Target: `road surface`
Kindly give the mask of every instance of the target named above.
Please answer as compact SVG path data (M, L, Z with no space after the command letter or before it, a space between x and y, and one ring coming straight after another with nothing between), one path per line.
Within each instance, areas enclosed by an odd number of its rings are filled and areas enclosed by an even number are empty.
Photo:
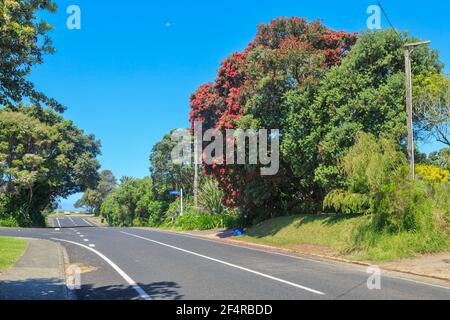
M107 228L95 226L83 217L60 217L52 219L53 228L45 229L0 229L0 236L7 236L46 239L58 242L66 248L71 264L75 264L82 269L81 288L73 291L73 296L78 299L142 299L237 300L263 300L358 299L450 299L450 286L442 283L430 283L391 274L381 274L381 290L369 290L367 282L371 274L367 274L367 268L358 266L303 257L295 257L212 241L197 237L135 228Z

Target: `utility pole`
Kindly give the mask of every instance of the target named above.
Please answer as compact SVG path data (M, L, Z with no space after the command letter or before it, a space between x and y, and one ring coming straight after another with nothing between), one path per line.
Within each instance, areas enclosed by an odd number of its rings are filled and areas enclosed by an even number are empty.
M183 195L183 190L181 187L180 194L180 199L181 209L180 214L182 217L184 212Z
M198 207L198 174L199 154L199 146L198 135L197 137L198 132L196 131L195 130L194 143L194 183L193 187L194 199L194 208L197 209Z
M415 48L422 45L427 45L431 43L431 41L424 41L415 43L405 44L405 65L406 87L406 107L408 119L407 121L408 137L408 159L412 174L414 180L415 178L415 173L414 144L413 121L413 100L412 79L411 56Z

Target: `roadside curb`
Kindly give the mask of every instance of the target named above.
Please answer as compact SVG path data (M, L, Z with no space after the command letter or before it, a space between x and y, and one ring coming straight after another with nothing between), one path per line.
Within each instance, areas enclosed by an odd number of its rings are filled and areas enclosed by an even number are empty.
M64 247L58 243L50 240L28 237L16 237L14 238L25 240L29 245L17 262L3 274L0 283L3 284L2 293L2 299L11 300L9 299L28 300L70 300L71 296L67 285L66 266L69 262L68 255Z
M74 291L69 289L67 285L67 279L68 281L67 275L67 271L70 265L70 260L67 251L64 246L63 247L60 243L52 241L56 243L59 249L60 254L62 258L61 277L63 280L64 278L65 286L65 291L67 299L68 300L78 300Z
M268 245L258 244L239 240L207 236L190 232L157 229L153 228L144 228L152 230L191 236L219 243L225 243L238 245L245 247L252 248L274 253L280 253L292 256L293 257L308 257L317 258L321 260L325 260L343 263L365 267L370 267L377 264L361 261L355 261L343 258L310 253L304 253L295 251L288 249L276 247ZM450 284L450 279L431 275L404 270L400 268L392 268L380 266L381 271L395 272L414 276L427 278L435 280L443 281Z

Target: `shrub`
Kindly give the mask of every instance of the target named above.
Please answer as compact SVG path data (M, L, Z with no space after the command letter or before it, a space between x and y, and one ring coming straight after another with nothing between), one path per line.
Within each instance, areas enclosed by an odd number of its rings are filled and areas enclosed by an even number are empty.
M324 210L331 209L336 211L334 212L338 212L346 214L352 214L356 213L365 214L369 212L371 204L370 199L367 195L347 192L342 190L334 190L327 195L324 200Z
M19 224L15 218L11 216L5 218L1 217L0 218L0 227L15 228L19 227Z
M220 215L212 215L191 211L178 217L172 221L166 221L165 226L174 228L182 230L206 230L222 228L232 228L236 227L237 221L237 216L227 215L226 214Z
M425 181L432 183L443 184L449 182L450 178L450 171L446 170L443 169L433 165L425 165L421 164L416 166L415 170L418 177Z
M225 196L224 192L219 187L218 182L210 178L207 179L202 186L200 190L199 197L198 196L199 205L204 209L210 214L215 214L219 215L223 214L227 212L227 208L224 204L224 200Z

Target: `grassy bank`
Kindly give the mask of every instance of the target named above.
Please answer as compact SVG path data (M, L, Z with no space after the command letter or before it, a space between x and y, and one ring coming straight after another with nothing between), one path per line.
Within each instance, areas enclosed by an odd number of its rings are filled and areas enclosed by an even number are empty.
M434 233L430 234L418 233L376 234L365 235L363 240L359 237L361 228L368 223L369 216L329 216L304 215L298 216L281 217L263 222L249 229L245 235L236 239L250 242L274 246L308 254L308 253L343 257L354 260L387 261L411 257L421 254L445 251L449 249L449 235L442 233Z
M17 239L10 238L0 237L0 269L6 269L14 265L24 252L29 244L25 240Z

